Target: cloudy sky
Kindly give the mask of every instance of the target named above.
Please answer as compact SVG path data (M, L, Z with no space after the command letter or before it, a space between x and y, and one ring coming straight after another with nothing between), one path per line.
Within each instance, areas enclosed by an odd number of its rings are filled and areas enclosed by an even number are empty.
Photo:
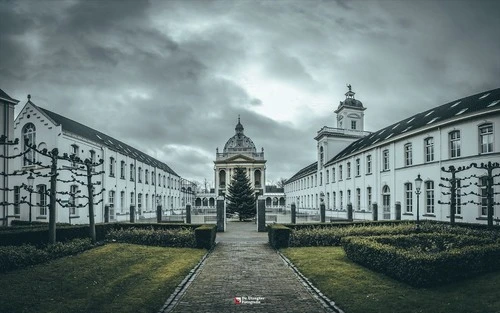
M334 110L345 96L347 82L352 85L358 99L365 104L365 130L374 131L422 110L472 94L499 87L500 70L499 1L474 1L397 1L316 1L312 0L220 1L68 1L58 0L48 1L0 1L0 88L21 102L18 112L30 93L34 103L106 133L144 151L168 164L183 177L199 181L213 181L213 163L216 147L222 149L227 139L233 135L239 113L247 134L259 149L265 147L268 179L274 181L289 177L316 159L314 135L323 126L335 126Z

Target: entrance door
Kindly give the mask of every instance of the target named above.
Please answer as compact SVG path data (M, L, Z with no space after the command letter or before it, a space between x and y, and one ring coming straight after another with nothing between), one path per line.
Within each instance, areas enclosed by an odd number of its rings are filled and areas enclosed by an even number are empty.
M389 219L391 218L390 199L390 188L386 185L385 185L382 190L383 206L383 219Z

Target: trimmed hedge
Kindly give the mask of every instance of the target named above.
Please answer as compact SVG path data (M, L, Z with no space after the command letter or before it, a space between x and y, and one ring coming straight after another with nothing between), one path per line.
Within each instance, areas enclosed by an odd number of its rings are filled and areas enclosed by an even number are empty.
M415 233L415 224L406 222L404 223L394 223L390 224L370 223L342 224L337 227L330 226L326 227L305 227L291 230L290 246L337 246L341 245L341 238L349 236L370 236L393 235L406 235ZM449 234L471 236L479 236L493 240L500 240L500 232L497 230L492 230L478 229L466 227L452 226L448 224L423 222L421 225L420 233L430 233Z
M12 246L8 246L0 247L0 272L4 272L25 267L30 265L34 265L58 258L79 253L94 247L91 243L90 239L76 239L66 243L58 243L41 248L38 248L32 245Z
M151 227L146 229L142 228L131 228L114 230L110 230L106 236L107 240L120 242L154 246L173 247L185 247L192 248L196 246L195 238L193 229L186 228L172 229L155 229Z
M217 226L215 225L210 225L206 224L208 225L202 225L197 228L194 230L195 234L196 247L199 248L204 248L209 250L213 248L215 245L216 236L217 230Z
M291 229L283 225L279 224L273 224L268 226L268 232L269 244L275 249L285 248L289 246L290 239L290 235L292 231Z
M444 284L480 274L500 269L500 243L489 238L483 238L467 236L435 234L415 234L413 235L361 237L347 237L342 239L342 245L348 258L361 265L416 287L424 287Z
M4 230L0 232L0 246L29 244L40 247L48 244L48 224L44 225L29 227L12 227L8 230ZM194 229L200 226L199 224L159 223L110 223L106 224L96 224L96 235L97 241L101 241L105 239L107 233L112 230L135 228L142 229L177 229L181 228ZM64 242L78 238L85 238L89 237L89 225L58 225L56 238L58 242Z

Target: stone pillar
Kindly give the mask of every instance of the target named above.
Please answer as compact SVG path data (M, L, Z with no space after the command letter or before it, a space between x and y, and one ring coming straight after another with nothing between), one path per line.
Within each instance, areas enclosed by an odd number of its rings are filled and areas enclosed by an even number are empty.
M292 224L296 224L296 206L293 202L291 205L291 222Z
M156 210L157 222L157 223L161 223L162 219L162 206L160 205L158 205Z
M320 217L321 223L325 223L326 219L326 215L325 204L323 203L321 204L320 205Z
M265 199L263 196L259 196L257 202L257 222L258 220L257 231L260 232L265 232L266 230L266 220L265 203Z
M373 204L372 202L372 207L373 221L378 221L378 205L375 201Z
M110 209L109 205L105 205L104 210L104 223L109 223L110 215Z
M347 206L347 219L351 221L353 220L353 212L352 203L348 203Z
M220 232L224 232L225 230L225 198L221 196L219 196L216 201L217 222L217 231Z
M192 205L188 204L186 206L186 222L187 224L191 224L191 206Z
M130 223L135 223L135 207L134 205L130 205Z
M401 220L401 204L398 200L395 205L395 219L397 220Z

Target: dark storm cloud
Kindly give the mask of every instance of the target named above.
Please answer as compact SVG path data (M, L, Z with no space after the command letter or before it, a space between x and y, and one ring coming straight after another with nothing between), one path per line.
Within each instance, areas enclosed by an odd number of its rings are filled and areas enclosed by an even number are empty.
M227 139L233 135L237 118L240 114L246 132L259 149L265 147L268 179L276 181L280 177L289 177L316 159L314 135L323 126L335 126L333 112L346 90L345 83L351 83L365 107L366 129L374 131L422 110L464 96L496 87L500 76L500 45L496 32L500 27L500 21L495 15L500 8L496 1L250 1L0 1L0 88L19 100L31 93L36 104L91 126L145 151L167 163L182 176L199 180L213 180L213 163L216 147L222 149ZM288 88L266 91L270 85Z

